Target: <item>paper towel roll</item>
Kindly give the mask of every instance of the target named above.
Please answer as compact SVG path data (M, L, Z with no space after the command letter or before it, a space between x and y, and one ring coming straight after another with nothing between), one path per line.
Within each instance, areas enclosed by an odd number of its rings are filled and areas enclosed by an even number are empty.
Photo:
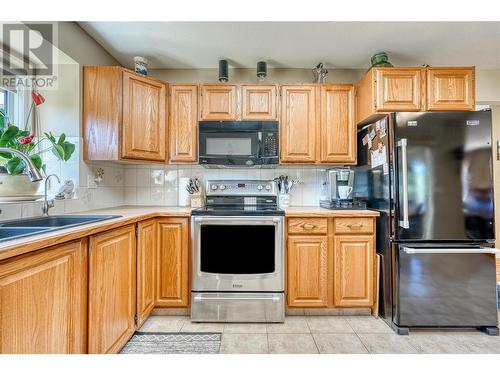
M179 184L178 189L179 187L179 193L178 198L179 198L178 202L179 206L189 206L190 202L190 199L189 194L186 189L189 183L190 178L188 177L183 177L179 178Z

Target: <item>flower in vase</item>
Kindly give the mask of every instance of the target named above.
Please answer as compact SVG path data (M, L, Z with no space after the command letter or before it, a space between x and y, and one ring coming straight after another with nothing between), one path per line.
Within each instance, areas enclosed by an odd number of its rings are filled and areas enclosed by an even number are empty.
M32 97L33 102L37 107L45 102L45 100L44 96L37 91L32 91L31 95Z
M18 139L19 143L23 144L24 145L31 143L34 137L34 134L31 134L31 135L24 137L19 137Z

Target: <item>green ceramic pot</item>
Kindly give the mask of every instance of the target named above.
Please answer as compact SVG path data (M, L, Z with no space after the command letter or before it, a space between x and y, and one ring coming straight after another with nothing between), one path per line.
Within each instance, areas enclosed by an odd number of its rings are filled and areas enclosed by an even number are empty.
M389 60L388 56L386 52L378 52L371 57L371 67L393 67L393 65L387 60Z

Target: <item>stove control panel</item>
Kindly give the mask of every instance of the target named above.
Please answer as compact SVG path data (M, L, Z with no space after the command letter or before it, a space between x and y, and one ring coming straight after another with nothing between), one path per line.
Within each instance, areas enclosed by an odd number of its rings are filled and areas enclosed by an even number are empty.
M277 195L277 186L275 181L271 180L209 180L206 184L206 195L208 196L212 195L239 196L246 195L250 196L267 195Z

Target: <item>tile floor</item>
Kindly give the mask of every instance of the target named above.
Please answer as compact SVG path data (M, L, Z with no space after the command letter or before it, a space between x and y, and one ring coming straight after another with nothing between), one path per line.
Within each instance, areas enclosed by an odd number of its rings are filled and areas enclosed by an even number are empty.
M305 354L327 353L331 354L432 353L480 354L493 353L500 354L500 337L488 336L478 331L425 331L411 332L409 336L398 336L380 319L376 319L370 316L287 316L284 324L191 323L187 316L152 316L145 322L139 331L148 332L222 332L220 354L264 354L268 353Z

